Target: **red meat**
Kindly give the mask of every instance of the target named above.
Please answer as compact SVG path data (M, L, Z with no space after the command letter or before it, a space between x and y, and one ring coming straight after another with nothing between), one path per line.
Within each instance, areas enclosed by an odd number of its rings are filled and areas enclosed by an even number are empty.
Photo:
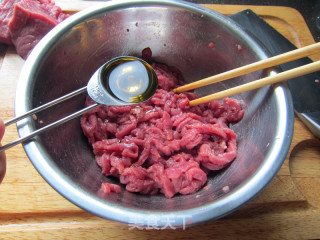
M3 0L0 4L0 42L11 45L13 44L11 39L11 35L10 30L8 25L13 16L13 10L15 3L19 2L21 0Z
M102 106L83 115L81 121L81 125L93 148L97 161L104 175L118 177L121 183L126 185L126 189L131 192L138 192L144 194L152 194L163 193L168 199L177 194L190 194L199 190L206 183L208 170L218 170L224 168L236 158L236 134L227 125L240 121L243 116L244 111L236 100L228 98L221 103L216 101L193 107L189 107L189 101L197 97L194 93L176 94L169 90L181 83L182 76L173 68L154 63L152 65L161 80L160 86L152 98L145 102L137 105L118 107ZM92 100L88 97L86 105L93 104ZM151 52L144 51L148 59Z
M69 15L63 13L61 9L50 0L4 0L0 5L0 41L10 45L14 45L18 54L25 59L26 59L29 54L36 44L55 26L63 20L67 18Z
M111 192L120 193L121 191L121 190L120 186L119 186L115 184L106 183L102 183L101 187L101 191L106 194L110 194Z

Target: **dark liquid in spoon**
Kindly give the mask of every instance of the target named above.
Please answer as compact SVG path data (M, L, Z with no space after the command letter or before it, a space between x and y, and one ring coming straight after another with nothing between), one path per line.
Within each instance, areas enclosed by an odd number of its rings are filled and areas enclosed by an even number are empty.
M107 91L113 96L118 99L124 102L131 103L135 103L142 102L150 98L154 93L158 86L157 79L155 74L151 66L147 63L143 61L140 61L130 57L126 57L111 62L103 68L101 72L102 82Z

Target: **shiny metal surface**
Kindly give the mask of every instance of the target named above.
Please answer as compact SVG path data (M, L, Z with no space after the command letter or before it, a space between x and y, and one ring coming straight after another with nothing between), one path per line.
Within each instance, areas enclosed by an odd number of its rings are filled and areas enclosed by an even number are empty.
M156 74L150 65L141 59L136 57L128 56L121 56L112 59L99 68L92 76L89 80L87 87L87 91L89 96L96 102L101 104L110 105L130 105L138 102L142 102L148 100L155 92L158 87L158 80ZM122 71L126 73L124 74L121 72L113 72L116 76L111 83L114 86L113 89L117 89L122 91L126 89L120 89L114 80L124 79L126 87L130 85L128 83L128 79L129 74L132 76L139 75L138 79L142 79L143 85L145 87L142 92L138 94L136 91L132 93L125 92L127 97L131 93L131 101L121 99L115 96L112 92L112 86L109 81L105 79L105 73L108 72L112 74L112 66L121 61L126 61L126 67L130 66L128 69L131 71ZM110 86L106 86L107 83ZM136 99L133 102L132 99ZM142 89L137 89L140 91ZM110 89L109 91L106 89Z
M137 1L110 1L101 6L92 8L75 14L52 30L37 46L26 61L18 84L15 111L17 116L35 107L86 85L89 78L104 62L116 56L125 55L140 56L142 49L149 46L153 52L153 60L175 66L181 70L188 83L217 73L268 57L261 47L234 22L222 15L206 8L186 2L170 1ZM147 196L128 192L123 189L120 195L100 196L98 192L101 182L106 181L117 184L116 179L103 177L96 163L90 147L82 133L79 119L73 120L43 134L23 146L34 166L51 186L76 205L92 213L105 218L125 223L138 222L146 227L151 219L156 226L164 226L169 220L172 226L183 226L197 224L221 217L237 209L261 191L275 175L282 164L289 149L293 132L293 117L292 102L288 90L284 85L279 84L234 96L242 101L246 112L244 119L232 127L238 135L238 154L236 159L227 169L208 175L208 188L187 196L178 195L170 200L161 195ZM39 113L38 118L45 122L50 122L83 107L85 99L85 95L72 99L61 108ZM264 76L266 72L261 71L197 90L200 95L210 93ZM31 119L26 119L17 124L20 136L24 136L38 128L41 124ZM210 41L215 43L215 49L207 48ZM229 186L229 191L223 191L225 186Z
M19 144L22 143L26 142L32 138L38 135L56 127L82 115L87 112L99 106L101 104L96 103L92 105L91 105L80 110L72 113L45 126L37 129L29 134L14 140L11 142L3 146L0 146L0 154L6 150ZM25 114L28 116L30 112L30 111ZM18 119L24 119L19 116ZM34 109L32 109L31 111L32 113Z

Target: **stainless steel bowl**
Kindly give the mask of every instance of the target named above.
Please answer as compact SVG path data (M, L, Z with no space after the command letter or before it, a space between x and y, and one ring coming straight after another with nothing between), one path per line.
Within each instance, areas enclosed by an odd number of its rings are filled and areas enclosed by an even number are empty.
M111 1L75 14L52 30L36 47L25 63L17 88L15 112L19 115L35 107L86 85L88 80L98 67L111 58L121 55L140 56L142 49L149 46L153 52L153 60L175 66L181 70L187 83L268 57L260 45L234 22L225 16L201 6L179 1ZM236 160L226 169L209 175L207 188L190 195L179 195L167 200L163 195L147 196L128 192L123 189L120 195L114 194L103 197L97 193L101 183L105 181L117 183L116 179L103 177L96 163L90 147L81 131L79 118L40 135L24 145L25 150L32 163L47 182L62 195L78 206L101 217L125 223L135 222L147 226L151 218L155 225L161 227L168 223L175 227L200 223L219 218L235 210L259 193L276 174L283 162L288 151L293 132L293 110L290 95L286 87L279 84L233 96L243 102L246 110L245 119L232 127L238 135L238 154ZM84 106L85 94L59 106L38 114L38 118L47 124ZM264 70L197 90L200 96L259 78L267 74ZM41 123L28 119L18 123L19 136L24 136L40 127ZM210 41L215 43L214 49L207 48ZM223 191L226 185L230 191Z

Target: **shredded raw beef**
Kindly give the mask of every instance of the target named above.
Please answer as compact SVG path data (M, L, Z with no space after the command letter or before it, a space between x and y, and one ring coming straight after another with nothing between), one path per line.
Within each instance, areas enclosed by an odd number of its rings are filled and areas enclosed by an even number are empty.
M111 193L111 192L120 193L121 191L121 190L120 186L119 186L115 184L107 183L102 183L101 186L101 190L103 194L107 194L107 195Z
M63 13L61 9L50 0L3 0L0 4L0 42L11 45L14 45L19 55L25 59L26 59L34 47L41 39L46 34L55 26L63 20L67 18L69 15Z
M198 97L196 94L188 92L176 94L169 90L182 84L182 75L175 69L162 64L152 63L152 66L156 72L159 80L159 88L151 99L140 104L128 106L101 106L83 115L81 119L81 125L84 132L93 148L97 163L101 167L103 175L116 177L120 179L120 183L125 184L128 191L149 194L163 193L168 199L177 194L190 194L197 191L206 183L208 170L219 170L225 167L235 159L237 151L236 142L236 134L228 127L229 123L236 123L242 119L244 111L236 100L229 98L224 99L222 103L215 101L193 107L189 107L189 101ZM85 105L94 104L93 100L88 97ZM142 54L146 56L152 55Z

